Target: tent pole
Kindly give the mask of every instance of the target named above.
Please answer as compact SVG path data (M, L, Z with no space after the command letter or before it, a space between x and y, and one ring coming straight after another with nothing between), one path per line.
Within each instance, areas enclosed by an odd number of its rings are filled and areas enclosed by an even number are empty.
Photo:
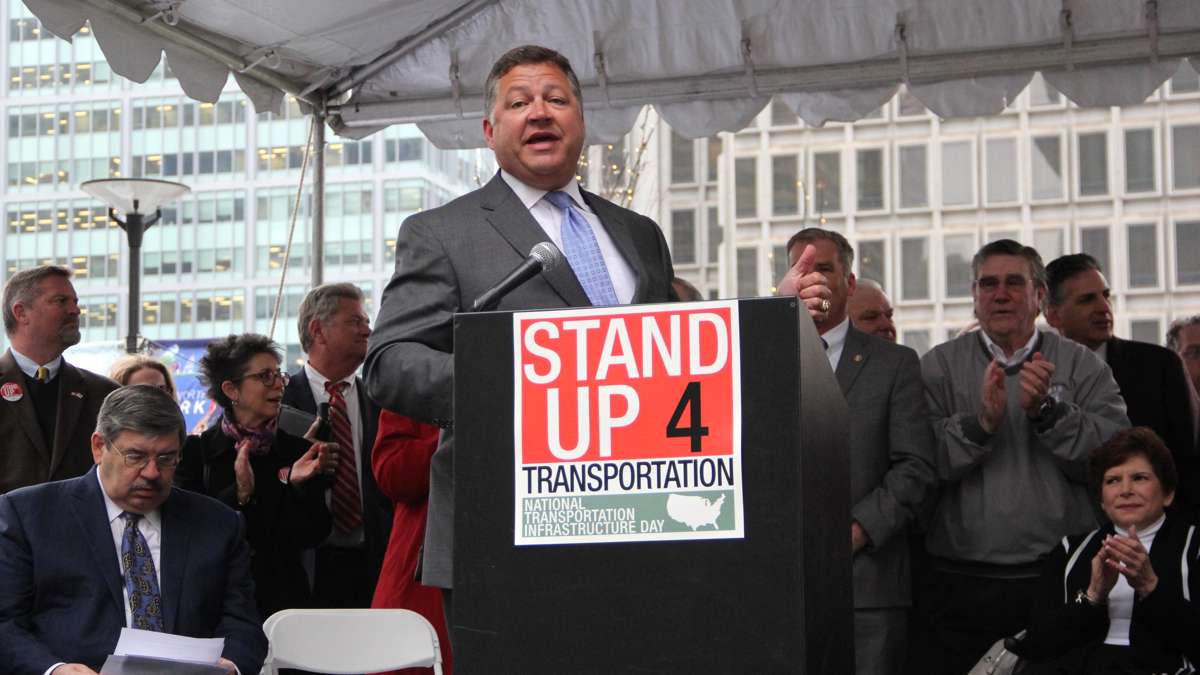
M315 155L312 204L312 237L310 243L312 254L312 287L317 287L323 283L325 211L325 152L326 118L322 107L314 111L314 146L313 151Z

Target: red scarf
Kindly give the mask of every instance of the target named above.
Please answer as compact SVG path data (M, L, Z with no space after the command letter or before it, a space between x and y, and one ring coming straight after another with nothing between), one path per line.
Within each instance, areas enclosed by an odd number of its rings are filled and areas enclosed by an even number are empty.
M223 433L234 441L235 448L239 448L243 442L248 443L250 455L259 456L268 454L272 448L275 436L276 420L272 419L258 429L248 429L237 423L230 414L226 413L221 416L220 426Z

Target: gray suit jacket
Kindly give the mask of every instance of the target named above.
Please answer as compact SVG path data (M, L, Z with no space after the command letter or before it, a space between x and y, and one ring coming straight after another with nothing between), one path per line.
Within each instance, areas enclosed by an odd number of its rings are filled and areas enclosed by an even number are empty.
M864 333L850 326L835 375L851 410L850 449L852 518L861 524L872 543L853 558L854 605L858 609L908 606L911 602L910 567L906 528L931 496L935 480L932 431L929 424L918 357L913 350Z
M59 387L53 448L48 447L37 418L33 402L22 373L9 349L0 358L0 386L11 383L20 387L23 393L19 400L0 399L0 438L5 443L0 458L0 495L21 487L83 475L94 465L89 438L94 431L99 408L105 397L119 386L110 379L72 366L64 360L57 376Z
M381 407L442 427L439 447L432 460L428 517L422 564L422 583L450 589L452 582L453 522L452 422L453 418L453 314L468 310L475 299L522 262L534 245L549 238L498 173L487 185L441 207L409 217L402 225L396 243L396 272L385 290L364 366L364 377L370 397ZM660 229L653 221L584 191L585 198L637 276L633 303L663 302L674 298L670 283L674 275L669 253ZM587 296L568 264L542 274L507 295L499 305L499 311L589 306Z

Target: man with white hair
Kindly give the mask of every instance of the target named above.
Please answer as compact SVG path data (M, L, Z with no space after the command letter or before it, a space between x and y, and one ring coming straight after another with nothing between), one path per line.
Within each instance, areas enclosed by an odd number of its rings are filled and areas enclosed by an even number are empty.
M855 293L849 297L848 312L852 324L864 333L875 335L891 342L896 342L897 335L893 319L894 311L889 298L880 284L871 279L858 279Z

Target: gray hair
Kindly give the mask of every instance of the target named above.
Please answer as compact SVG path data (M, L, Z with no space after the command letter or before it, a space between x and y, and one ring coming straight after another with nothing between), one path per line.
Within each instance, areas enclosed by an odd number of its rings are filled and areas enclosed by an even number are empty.
M1183 329L1192 326L1200 325L1200 314L1190 316L1177 319L1171 323L1166 335L1166 346L1172 350L1178 352L1180 345L1180 336Z
M793 247L801 243L806 244L819 240L830 241L835 245L844 273L848 276L853 273L854 250L846 237L835 231L815 227L803 228L792 236L786 244L785 252L789 255Z
M365 297L361 289L350 282L325 284L312 289L304 298L299 308L298 327L301 346L304 351L308 352L312 346L314 338L309 329L309 324L315 319L322 323L328 322L339 309L340 301L344 299L354 301L363 302Z
M15 304L20 303L27 306L33 304L39 296L38 286L45 278L53 276L59 276L70 279L72 275L72 271L65 267L53 265L45 265L19 271L12 276L5 285L3 295L3 318L6 335L13 335L17 328L17 321L13 308Z
M181 445L185 439L185 421L177 402L163 390L150 385L134 385L116 389L105 398L99 410L95 431L109 444L113 443L121 433L128 432L153 437L175 435Z
M1028 263L1035 286L1047 287L1047 278L1046 269L1040 256L1035 249L1010 239L1000 239L984 245L974 256L972 260L972 268L973 280L977 280L982 266L985 260L993 256L1004 255L1024 258Z
M559 68L565 75L571 87L572 91L582 110L582 94L579 81L568 59L560 53L552 49L536 45L525 45L511 49L499 57L486 78L484 92L484 116L490 121L494 122L493 111L498 95L499 80L512 69L520 65L549 63Z

